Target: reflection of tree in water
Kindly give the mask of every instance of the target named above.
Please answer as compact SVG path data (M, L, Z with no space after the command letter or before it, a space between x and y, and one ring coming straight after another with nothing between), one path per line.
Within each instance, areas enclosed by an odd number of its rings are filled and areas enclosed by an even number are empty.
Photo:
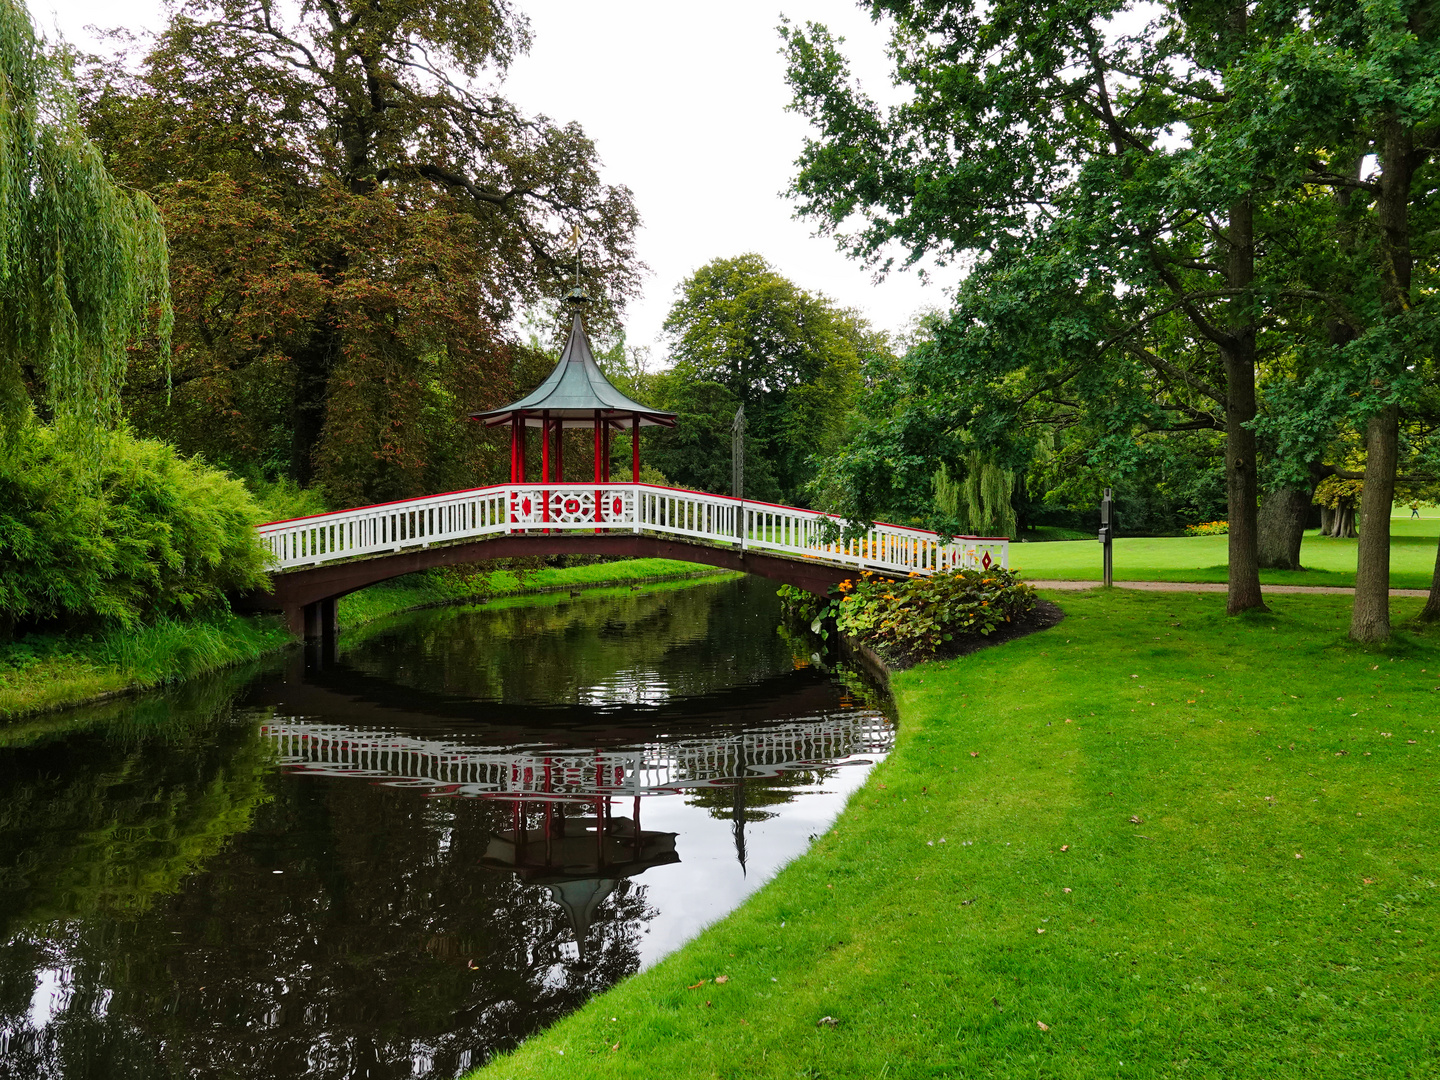
M265 800L263 777L270 769L271 752L253 724L228 718L234 685L222 681L196 684L162 698L122 704L92 726L67 738L45 734L27 743L0 749L0 936L9 936L22 924L83 916L144 911L156 897L172 892L233 836L247 828L255 808Z
M743 868L747 862L745 826L777 817L776 813L768 808L792 802L798 793L794 789L815 785L834 777L835 769L784 773L776 776L754 777L741 777L726 786L709 786L693 789L686 801L688 805L706 809L712 818L731 821L737 860Z
M433 800L344 780L279 784L275 799L258 812L254 828L150 913L118 923L53 924L6 949L0 963L4 1023L12 1032L24 1026L33 988L44 969L70 969L75 996L38 1036L12 1037L6 1066L18 1076L61 1076L68 1061L107 1062L106 1077L452 1075L533 1033L639 967L639 937L652 912L642 887L623 880L602 906L591 928L587 961L580 961L568 920L545 888L478 868L491 833L507 824L506 810L487 801Z
M617 701L645 701L652 687L630 685L638 672L658 680L656 689L670 697L692 696L747 682L790 666L790 651L775 632L777 605L773 583L742 578L718 582L693 582L623 594L546 598L509 608L498 602L479 608L436 608L388 622L383 633L342 636L345 663L399 683L512 702L592 702L595 687ZM517 663L516 643L523 643L523 663Z

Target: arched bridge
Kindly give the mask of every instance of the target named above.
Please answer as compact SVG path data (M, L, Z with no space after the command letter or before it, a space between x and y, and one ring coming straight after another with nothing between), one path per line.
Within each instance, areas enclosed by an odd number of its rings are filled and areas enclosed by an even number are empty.
M566 554L671 558L746 572L785 582L822 596L835 584L866 569L890 576L924 575L959 567L1009 566L1007 538L956 537L947 542L926 530L876 523L856 540L841 537L842 521L820 512L646 484L525 483L491 486L277 522L258 528L274 560L273 592L245 597L244 608L283 611L293 631L318 638L334 631L335 600L377 582L429 568L503 558Z

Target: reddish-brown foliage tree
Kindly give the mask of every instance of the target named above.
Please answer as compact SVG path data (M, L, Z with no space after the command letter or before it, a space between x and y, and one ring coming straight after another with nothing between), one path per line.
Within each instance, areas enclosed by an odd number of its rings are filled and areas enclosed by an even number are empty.
M477 482L494 450L462 416L515 393L516 346L506 330L517 307L561 292L574 257L565 244L580 225L588 286L618 308L634 290L638 272L632 245L638 218L628 190L601 182L595 148L578 127L526 116L480 79L498 82L511 58L529 44L526 23L506 3L487 0L405 0L385 6L328 0L280 11L266 0L189 0L139 62L95 67L85 99L86 122L118 177L155 197L169 233L176 320L173 368L142 352L132 370L127 406L134 425L245 472L320 482L337 502L402 497Z

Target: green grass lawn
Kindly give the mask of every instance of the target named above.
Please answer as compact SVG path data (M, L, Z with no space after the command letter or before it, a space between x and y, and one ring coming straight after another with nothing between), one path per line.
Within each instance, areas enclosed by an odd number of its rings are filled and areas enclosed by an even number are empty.
M1114 572L1117 580L1225 582L1227 573L1227 536L1209 537L1117 538L1114 544ZM1011 544L1010 562L1028 579L1101 580L1101 545L1092 540ZM1440 532L1440 513L1431 508L1429 517L1418 520L1397 517L1392 520L1391 587L1428 589L1433 575ZM1357 541L1326 538L1313 531L1307 532L1300 552L1305 571L1261 571L1263 584L1353 586Z
M1383 650L1346 642L1347 598L1279 595L1271 613L1226 619L1220 595L1120 593L1056 595L1069 617L1055 629L954 661L921 666L894 678L900 721L898 744L826 835L739 910L668 959L605 994L479 1074L490 1078L848 1077L1433 1077L1440 1057L1440 827L1435 816L1440 717L1440 639L1402 633ZM1420 601L1403 600L1396 615L1412 616Z

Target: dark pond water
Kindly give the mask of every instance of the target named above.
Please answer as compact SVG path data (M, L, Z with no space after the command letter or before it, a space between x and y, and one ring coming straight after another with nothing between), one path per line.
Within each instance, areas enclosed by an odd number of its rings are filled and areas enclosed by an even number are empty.
M876 696L857 678L814 664L807 645L782 635L774 586L749 578L416 613L343 637L336 656L291 656L157 695L0 732L0 1078L451 1077L485 1061L677 946L730 909L823 831L893 737Z

